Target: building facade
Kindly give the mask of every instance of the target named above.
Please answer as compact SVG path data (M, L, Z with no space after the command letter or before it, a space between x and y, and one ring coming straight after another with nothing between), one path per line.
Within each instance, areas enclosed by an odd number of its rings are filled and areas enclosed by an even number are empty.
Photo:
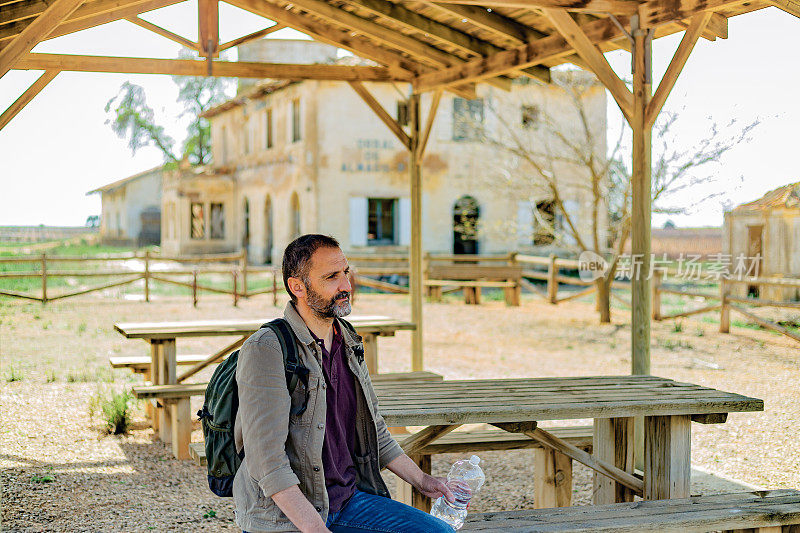
M410 194L407 151L347 83L318 81L272 82L247 87L235 98L207 112L212 132L213 169L165 182L162 233L166 253L192 253L232 251L246 246L251 262L278 262L282 248L301 233L318 232L335 236L348 253L405 253L410 241ZM540 111L562 117L568 129L576 118L574 106L554 88L535 82L513 85L510 93L481 85L478 100L467 100L443 94L422 165L422 206L423 250L433 252L458 253L496 253L514 250L528 251L554 244L537 225L545 216L558 230L562 215L554 209L551 194L543 187L527 186L533 171L499 145L508 130L540 145L547 134L537 121ZM563 182L562 204L582 229L591 210L585 192L586 169L556 161L556 171ZM605 154L606 92L598 84L585 96L585 107L601 153ZM408 122L404 94L393 84L365 83L383 107L402 124ZM303 42L303 46L315 47L317 62L322 55L319 43ZM423 121L432 95L422 96ZM224 229L211 234L215 220L224 220ZM329 47L330 61L350 61L354 58L335 59L335 49Z
M769 192L760 199L740 205L724 214L725 254L731 254L733 261L740 256L747 258L749 262L756 262L755 269L760 277L800 279L800 182L789 184ZM800 289L771 286L756 287L742 284L734 284L730 293L737 296L753 295L764 299L783 300L800 300Z
M103 243L128 246L140 246L160 243L162 182L162 169L158 167L125 178L91 191L86 194L101 194L101 204L100 238Z

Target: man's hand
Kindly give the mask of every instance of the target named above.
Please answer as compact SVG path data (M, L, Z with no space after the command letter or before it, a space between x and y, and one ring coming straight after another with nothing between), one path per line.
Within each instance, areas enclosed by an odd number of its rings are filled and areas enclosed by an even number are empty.
M419 492L428 497L434 499L443 496L451 503L455 502L454 496L446 484L444 478L437 478L423 473L423 475L416 485L414 486Z
M452 493L445 483L443 479L434 477L423 472L415 462L406 455L402 454L396 458L387 465L388 469L410 484L421 493L430 498L437 498L443 495L451 504L455 499Z

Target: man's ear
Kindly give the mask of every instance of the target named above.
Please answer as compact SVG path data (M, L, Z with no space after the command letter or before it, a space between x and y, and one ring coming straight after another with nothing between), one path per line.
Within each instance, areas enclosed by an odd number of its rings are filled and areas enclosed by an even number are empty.
M304 284L300 278L291 277L287 279L290 291L298 298L306 296L306 288Z

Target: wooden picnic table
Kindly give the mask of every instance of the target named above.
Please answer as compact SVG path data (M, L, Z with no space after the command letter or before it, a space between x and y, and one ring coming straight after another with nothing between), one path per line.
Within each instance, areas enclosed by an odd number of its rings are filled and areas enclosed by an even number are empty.
M181 383L208 366L217 362L242 345L246 339L272 318L257 318L240 320L215 320L164 322L119 323L114 326L119 333L129 339L142 339L150 344L150 371L144 373L146 381L150 381L154 385L169 385ZM393 336L398 330L413 330L416 326L412 323L385 316L354 316L346 318L363 338L365 360L371 373L376 374L378 369L377 336ZM178 338L211 337L216 336L239 336L237 340L214 353L204 360L192 366L181 374L177 374L177 351L176 346ZM170 414L163 406L155 408L148 404L147 408L153 427L165 442L170 442L172 421Z
M613 503L617 501L631 501L636 494L648 499L688 498L690 485L691 422L722 423L730 412L763 411L763 400L654 376L615 376L472 380L415 383L413 388L393 383L375 383L381 411L388 426L426 426L400 443L408 455L414 458L417 451L463 424L488 423L510 432L525 434L553 451L558 456L579 461L595 471L595 503ZM589 454L565 442L537 425L542 420L594 419L593 452ZM634 470L634 417L644 417L644 470L640 478Z

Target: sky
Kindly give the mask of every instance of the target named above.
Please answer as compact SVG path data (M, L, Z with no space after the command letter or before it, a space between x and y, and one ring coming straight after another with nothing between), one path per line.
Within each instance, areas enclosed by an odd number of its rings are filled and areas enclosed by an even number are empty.
M701 177L711 177L713 181L667 198L668 206L691 206L686 214L653 214L653 227L659 227L669 218L679 227L721 225L723 208L761 197L766 191L800 180L797 158L800 105L796 97L800 81L800 20L774 7L729 19L729 39L710 42L701 38L663 109L679 114L672 150L687 151L708 134L712 123L724 125L734 121L733 131L755 121L760 121L750 138L726 154L721 164L704 169ZM110 116L103 109L126 80L142 86L159 123L180 143L184 134L187 119L178 119L177 88L169 76L78 73L62 72L0 132L0 225L83 225L88 216L100 214L100 197L87 191L163 163L160 151L149 146L132 154L125 140L117 137L106 122ZM40 43L33 52L175 58L181 46L125 21L119 21ZM196 0L191 0L141 16L192 40L197 39ZM267 20L220 2L220 37L223 42L271 25ZM40 71L12 71L0 79L0 109L5 109L40 75ZM653 45L654 82L659 80L683 34L657 39ZM624 51L605 54L612 67L623 79L630 79L630 55ZM609 143L618 136L621 126L621 114L610 96L608 105ZM301 34L288 29L273 33L272 38L303 38ZM718 195L696 206L696 199Z

